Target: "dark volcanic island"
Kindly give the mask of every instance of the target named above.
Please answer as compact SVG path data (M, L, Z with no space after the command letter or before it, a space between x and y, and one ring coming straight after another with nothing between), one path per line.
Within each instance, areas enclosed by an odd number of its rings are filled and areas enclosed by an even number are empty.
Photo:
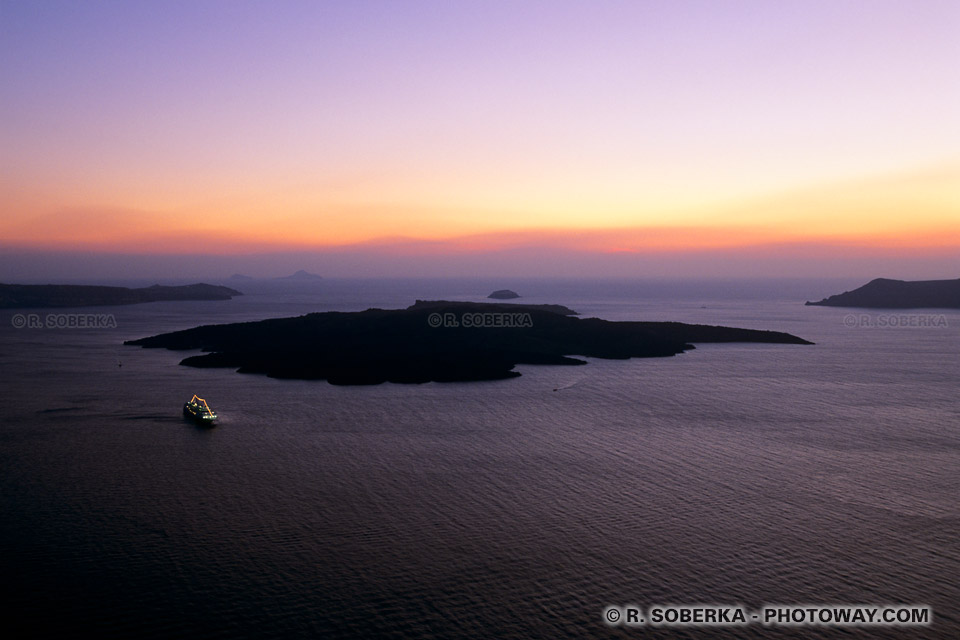
M161 301L195 301L228 300L234 296L243 295L239 291L223 286L199 283L190 285L174 286L153 285L149 287L133 288L110 286L68 285L30 285L0 284L0 308L29 308L122 305Z
M825 306L896 309L919 308L960 308L960 279L952 280L908 281L878 278L857 289L828 297L817 302L805 302L809 306Z
M188 357L179 364L196 367L229 367L243 373L258 373L278 378L325 379L334 385L494 380L520 376L513 368L519 364L585 365L571 355L616 359L672 356L693 348L692 342L750 342L806 345L812 343L787 333L668 322L614 322L592 318L573 318L574 312L558 305L529 305L433 301L421 301L403 310L370 309L362 312L328 312L254 322L204 326L130 341L125 344L176 350L202 350L209 353Z

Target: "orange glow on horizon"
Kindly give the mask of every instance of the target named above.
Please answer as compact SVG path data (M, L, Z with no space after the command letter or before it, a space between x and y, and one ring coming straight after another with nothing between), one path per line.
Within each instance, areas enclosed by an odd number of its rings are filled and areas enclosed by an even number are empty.
M211 255L237 255L302 251L317 251L333 253L358 252L386 255L470 255L536 248L599 254L630 253L644 254L679 253L808 245L846 250L883 251L892 250L920 254L931 250L960 249L960 235L956 229L865 235L786 235L776 230L743 228L654 228L563 230L540 230L521 232L505 232L437 239L423 239L399 237L375 239L360 243L321 244L308 241L294 242L271 241L208 230L197 230L146 236L127 235L86 240L5 243L6 248L33 251L73 251L144 255L189 255L201 253Z
M349 271L364 270L364 258L377 254L383 272L417 262L417 256L471 256L469 270L507 269L496 256L538 247L614 262L635 263L634 255L752 252L754 247L834 247L834 258L864 246L867 251L924 253L960 246L960 138L955 124L960 97L956 60L959 5L938 0L918 3L802 3L549 3L549 10L495 3L416 3L294 3L281 9L261 3L109 3L70 3L70 10L38 9L33 2L4 3L0 31L0 143L0 248L10 250L155 255L351 254ZM547 256L538 264L517 259L546 273L573 267ZM822 260L799 258L799 270L823 267Z
M812 188L731 203L672 210L664 204L637 200L631 208L625 203L609 210L580 203L530 205L529 210L487 210L458 207L452 195L450 201L409 199L398 203L374 202L366 193L334 198L300 191L285 197L266 191L242 190L242 194L195 200L178 206L144 197L144 207L125 207L118 197L107 206L64 207L56 203L70 200L68 192L37 193L0 184L4 191L12 191L7 217L0 221L0 245L30 250L87 251L133 254L202 254L225 255L294 251L371 252L386 255L469 255L533 247L592 253L676 253L797 244L917 252L960 246L960 164L955 163L926 170ZM458 201L473 202L471 194L463 193Z

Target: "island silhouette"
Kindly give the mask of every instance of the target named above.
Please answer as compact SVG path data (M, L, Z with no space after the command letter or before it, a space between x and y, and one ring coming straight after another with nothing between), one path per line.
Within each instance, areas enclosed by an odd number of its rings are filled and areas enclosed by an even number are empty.
M320 275L308 272L301 269L290 275L275 278L276 280L297 281L314 281L324 279Z
M27 308L125 305L159 301L208 300L228 300L235 296L244 295L239 291L223 286L198 283L179 286L168 286L156 285L140 288L132 288L112 286L80 285L60 285L56 284L34 285L0 284L0 308Z
M519 364L584 365L585 361L571 356L617 359L672 356L694 348L692 343L747 342L808 345L812 342L781 332L666 322L615 322L593 318L577 319L571 309L557 305L528 305L435 301L417 301L413 306L398 310L369 309L361 312L326 312L255 322L203 326L125 342L129 345L176 350L201 350L208 353L187 357L179 364L195 367L223 367L280 378L327 380L331 384L347 385L495 380L520 376L514 368Z
M960 308L960 279L950 280L907 281L878 278L854 290L831 296L816 302L806 301L807 306L823 306L900 309L917 308Z

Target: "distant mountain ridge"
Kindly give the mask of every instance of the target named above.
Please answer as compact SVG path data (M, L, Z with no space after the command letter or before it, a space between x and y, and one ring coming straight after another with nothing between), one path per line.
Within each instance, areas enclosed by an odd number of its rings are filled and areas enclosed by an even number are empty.
M899 309L918 308L960 308L960 279L950 280L907 281L879 278L873 280L857 289L828 297L817 302L805 302L809 306L822 306Z
M293 280L304 281L323 280L322 276L305 271L301 269L293 274L276 278L278 280Z
M141 288L133 288L110 286L70 285L21 285L0 283L0 308L23 308L68 307L122 305L159 301L186 300L228 300L243 293L228 287L201 283L179 286L165 286L157 285Z

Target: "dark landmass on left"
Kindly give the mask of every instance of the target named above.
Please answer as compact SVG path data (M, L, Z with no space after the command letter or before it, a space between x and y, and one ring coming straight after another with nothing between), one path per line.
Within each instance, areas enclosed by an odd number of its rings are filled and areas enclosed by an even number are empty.
M188 357L179 364L195 367L228 367L243 373L258 373L277 378L314 379L345 385L495 380L520 376L513 368L519 364L582 365L586 362L569 356L619 359L672 356L694 348L693 342L750 342L807 345L812 343L787 333L671 322L615 322L592 318L575 318L569 309L555 305L421 301L403 310L370 309L360 312L327 312L253 322L203 326L125 342L129 345L176 350L201 350L209 353Z
M168 286L156 285L140 288L105 286L73 285L21 285L0 283L0 308L30 308L104 306L123 305L162 301L193 301L228 300L243 293L227 287L202 283L178 286Z

